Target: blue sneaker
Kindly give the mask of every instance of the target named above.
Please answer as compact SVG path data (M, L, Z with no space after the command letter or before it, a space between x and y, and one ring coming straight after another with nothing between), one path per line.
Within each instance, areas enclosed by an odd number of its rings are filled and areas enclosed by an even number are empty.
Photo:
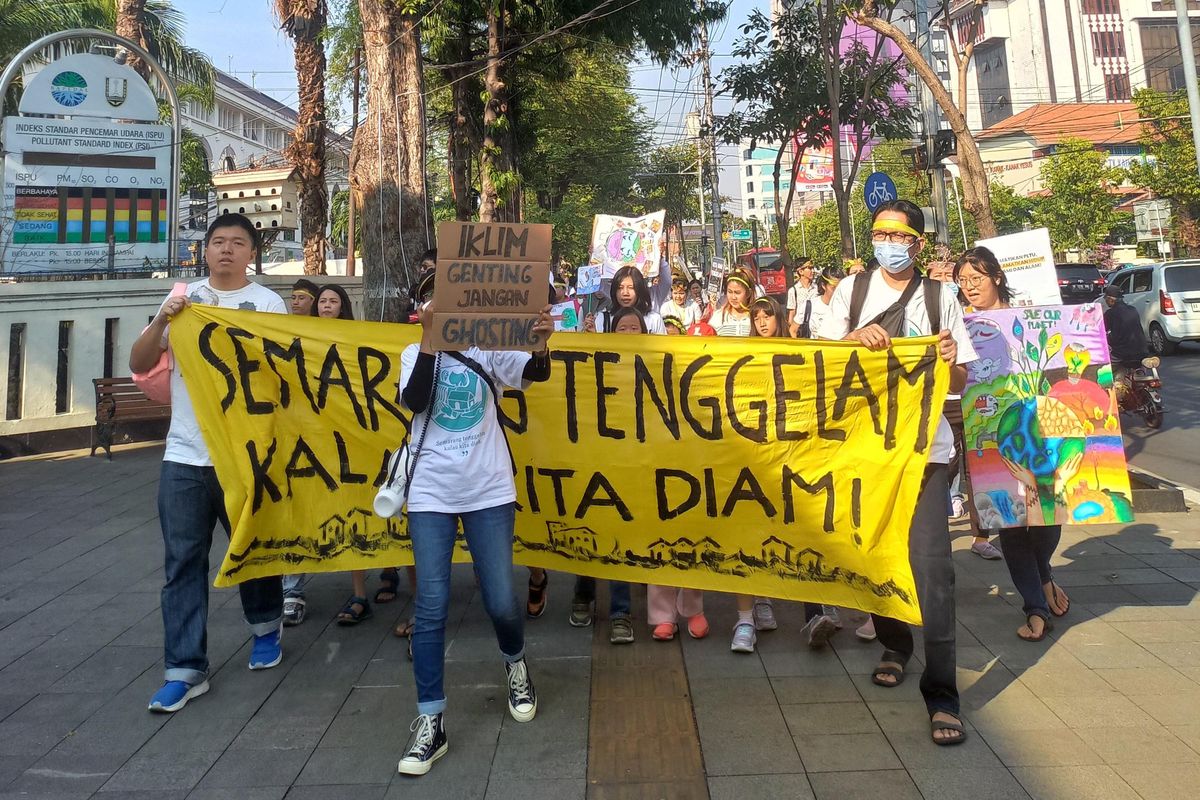
M281 638L282 634L282 625L280 627L268 634L254 637L252 650L249 661L249 670L255 670L269 669L276 666L281 662L282 656Z
M177 711L183 708L189 700L204 694L209 690L209 684L207 680L193 685L181 680L165 681L163 686L154 694L148 706L149 710L154 712L169 713Z

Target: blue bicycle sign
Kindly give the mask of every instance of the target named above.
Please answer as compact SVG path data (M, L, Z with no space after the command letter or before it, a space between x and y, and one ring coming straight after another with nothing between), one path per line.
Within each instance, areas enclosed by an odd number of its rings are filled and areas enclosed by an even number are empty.
M877 207L883 203L897 198L897 191L893 180L884 172L875 172L868 176L864 184L864 197L867 208L873 213Z

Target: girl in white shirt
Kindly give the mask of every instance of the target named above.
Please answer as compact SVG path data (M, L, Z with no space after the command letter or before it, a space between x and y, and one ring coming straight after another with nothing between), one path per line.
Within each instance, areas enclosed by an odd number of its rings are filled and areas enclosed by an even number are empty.
M585 316L585 332L612 332L613 312L622 307L633 307L641 314L650 333L661 334L665 332L660 314L653 310L650 288L641 272L633 267L622 267L616 271L610 286L610 312L602 311Z
M735 269L726 276L724 284L725 303L712 314L709 323L719 336L750 336L751 320L749 306L755 297L755 282L744 270Z

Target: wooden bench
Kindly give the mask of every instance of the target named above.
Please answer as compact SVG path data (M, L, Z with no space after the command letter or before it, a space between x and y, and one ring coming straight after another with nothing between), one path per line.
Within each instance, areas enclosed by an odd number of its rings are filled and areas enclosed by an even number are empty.
M119 423L149 421L169 419L171 415L171 406L150 399L138 388L131 377L93 379L96 397L96 433L90 455L94 456L97 448L102 446L110 461L114 426Z

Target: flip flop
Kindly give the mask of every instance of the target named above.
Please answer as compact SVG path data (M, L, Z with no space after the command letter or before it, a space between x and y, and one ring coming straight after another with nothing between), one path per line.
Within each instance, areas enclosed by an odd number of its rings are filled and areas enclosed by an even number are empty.
M951 722L936 720L931 718L931 737L934 743L939 746L951 746L963 743L967 738L967 733L961 721L957 722ZM958 732L958 736L947 738L940 738L933 736L938 731L949 731Z
M1059 587L1055 582L1051 581L1052 593L1054 596L1056 603L1061 603L1065 600L1065 609L1060 613L1051 609L1051 613L1058 617L1063 617L1069 612L1070 606L1070 600L1063 594L1060 595Z
M398 570L394 569L386 569L381 573L380 578L382 584L375 594L374 599L375 603L380 604L384 604L392 602L397 598L400 584L400 580Z
M1021 634L1019 629L1017 633L1018 637L1024 641L1034 643L1043 641L1046 637L1053 629L1052 623L1047 619L1043 619L1043 629L1039 635L1028 637ZM1036 617L1041 618L1037 615L1030 615L1027 619L1026 627L1032 631L1032 626L1029 621Z

